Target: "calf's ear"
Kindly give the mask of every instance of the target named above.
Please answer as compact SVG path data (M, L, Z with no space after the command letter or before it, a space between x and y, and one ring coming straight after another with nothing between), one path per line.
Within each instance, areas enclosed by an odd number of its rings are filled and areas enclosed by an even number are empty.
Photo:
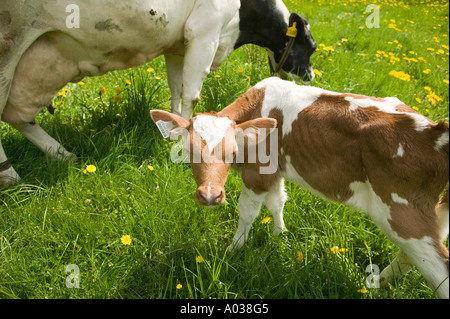
M260 118L252 120L237 125L236 130L236 140L238 145L238 149L249 145L253 145L261 143L265 141L267 137L271 134L277 134L272 129L277 128L277 120L270 118Z
M169 133L178 128L184 129L188 128L190 122L179 116L172 113L160 110L151 110L150 113L152 119L158 127L165 138L167 138Z

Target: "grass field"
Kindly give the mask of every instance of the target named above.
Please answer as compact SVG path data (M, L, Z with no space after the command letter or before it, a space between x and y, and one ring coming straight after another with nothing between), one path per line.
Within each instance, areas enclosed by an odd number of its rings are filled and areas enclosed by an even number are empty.
M265 208L254 224L248 243L243 250L232 256L224 253L238 225L237 204L240 192L240 179L237 173L231 173L226 185L227 201L224 206L211 210L195 204L194 193L196 188L189 165L171 163L169 154L172 144L163 140L149 116L149 109L170 109L170 98L163 57L141 68L111 73L99 78L85 78L82 83L68 85L53 101L56 108L54 117L45 111L38 116L38 122L70 151L80 156L81 164L52 162L8 125L2 124L2 142L11 162L24 180L17 187L0 191L0 298L341 298L345 299L416 298L435 298L421 274L414 270L387 289L366 289L366 267L374 263L382 270L395 257L397 249L364 214L320 199L292 184L287 183L289 198L285 208L285 220L288 232L277 239L272 237L270 215ZM317 76L312 85L340 92L349 92L381 97L395 96L435 121L449 119L449 38L448 1L336 1L322 0L300 1L285 1L291 11L295 11L308 19L319 48L311 60ZM265 51L253 46L246 46L233 53L221 67L206 80L197 112L222 109L259 81L270 75ZM373 3L379 5L380 28L369 28L365 21L373 19L366 6ZM69 289L65 283L76 285L69 264L79 268L79 289Z

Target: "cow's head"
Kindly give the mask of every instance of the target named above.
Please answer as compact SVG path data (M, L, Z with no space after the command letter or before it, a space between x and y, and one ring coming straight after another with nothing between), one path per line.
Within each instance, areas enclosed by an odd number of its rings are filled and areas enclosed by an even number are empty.
M247 149L253 145L263 142L270 133L270 129L277 127L277 120L268 118L261 118L238 124L226 117L220 117L220 114L213 113L207 114L200 114L188 121L177 115L159 110L152 110L151 115L154 122L164 125L173 140L183 136L183 153L189 156L194 178L197 184L196 200L199 204L209 207L213 207L223 204L226 197L224 187L231 165L235 160L239 152Z
M311 66L310 58L317 48L316 43L311 33L311 29L307 20L295 13L290 13L282 0L241 0L240 17L240 34L234 48L236 49L245 44L255 44L261 47L266 48L269 53L270 64L273 73L277 72L283 78L300 79L306 82L314 80L314 73ZM288 28L294 27L298 30L296 36L292 37L288 35ZM282 58L286 52L286 58Z
M307 20L295 13L291 13L289 20L289 27L298 30L295 39L285 35L281 40L276 42L269 50L269 57L272 71L277 71L284 80L289 78L309 82L313 80L315 76L311 64L310 58L317 48L317 46L311 32L310 26ZM293 41L290 47L289 41Z

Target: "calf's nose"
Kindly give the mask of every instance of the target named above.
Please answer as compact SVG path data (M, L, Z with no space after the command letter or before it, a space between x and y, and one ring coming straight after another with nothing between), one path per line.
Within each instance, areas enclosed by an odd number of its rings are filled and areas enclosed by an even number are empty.
M207 186L205 187L200 187L197 189L196 198L197 202L202 205L205 206L211 207L219 205L223 203L225 199L225 194L223 188Z

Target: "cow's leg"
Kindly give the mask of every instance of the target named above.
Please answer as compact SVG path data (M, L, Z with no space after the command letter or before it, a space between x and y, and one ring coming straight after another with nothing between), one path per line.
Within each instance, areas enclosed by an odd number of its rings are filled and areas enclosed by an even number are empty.
M201 41L201 39L193 40L191 45L185 56L185 62L183 76L182 110L181 115L184 118L188 120L192 117L195 107L200 99L203 82L210 72L210 67L212 63L217 47L214 41L211 41L206 43Z
M37 123L33 122L34 123L16 124L11 125L20 132L31 142L42 151L48 155L51 159L63 161L66 160L70 160L74 162L78 160L76 156L68 151L59 143L45 132Z
M182 117L188 120L192 117L193 111L200 98L203 82L208 75L219 45L219 40L223 23L221 13L216 11L211 5L204 2L200 2L198 7L194 9L185 26L185 50L183 74L182 113Z
M271 214L273 218L274 225L273 232L274 236L277 236L286 229L283 218L283 211L284 205L287 199L287 195L285 189L284 179L280 178L277 182L276 181L270 190L267 194L265 198L265 204L267 208Z
M228 248L228 252L232 253L233 252L241 248L248 239L248 235L254 221L257 217L259 215L262 204L267 194L268 193L258 194L254 193L254 192L246 187L244 183L242 183L242 189L241 194L239 200L238 208L239 216L239 223L237 231L233 239L232 244Z
M10 67L8 70L0 67L0 188L7 187L11 186L15 184L20 180L19 176L12 166L7 157L4 151L1 141L1 124L2 114L7 102L11 85L14 72L15 65L11 63L14 67Z
M184 57L177 55L165 55L166 66L169 86L171 93L171 112L178 115L181 115L181 102L183 87L183 77Z
M13 185L17 183L20 179L19 175L16 172L7 158L2 146L1 139L1 135L0 138L0 189L4 187L8 187Z

